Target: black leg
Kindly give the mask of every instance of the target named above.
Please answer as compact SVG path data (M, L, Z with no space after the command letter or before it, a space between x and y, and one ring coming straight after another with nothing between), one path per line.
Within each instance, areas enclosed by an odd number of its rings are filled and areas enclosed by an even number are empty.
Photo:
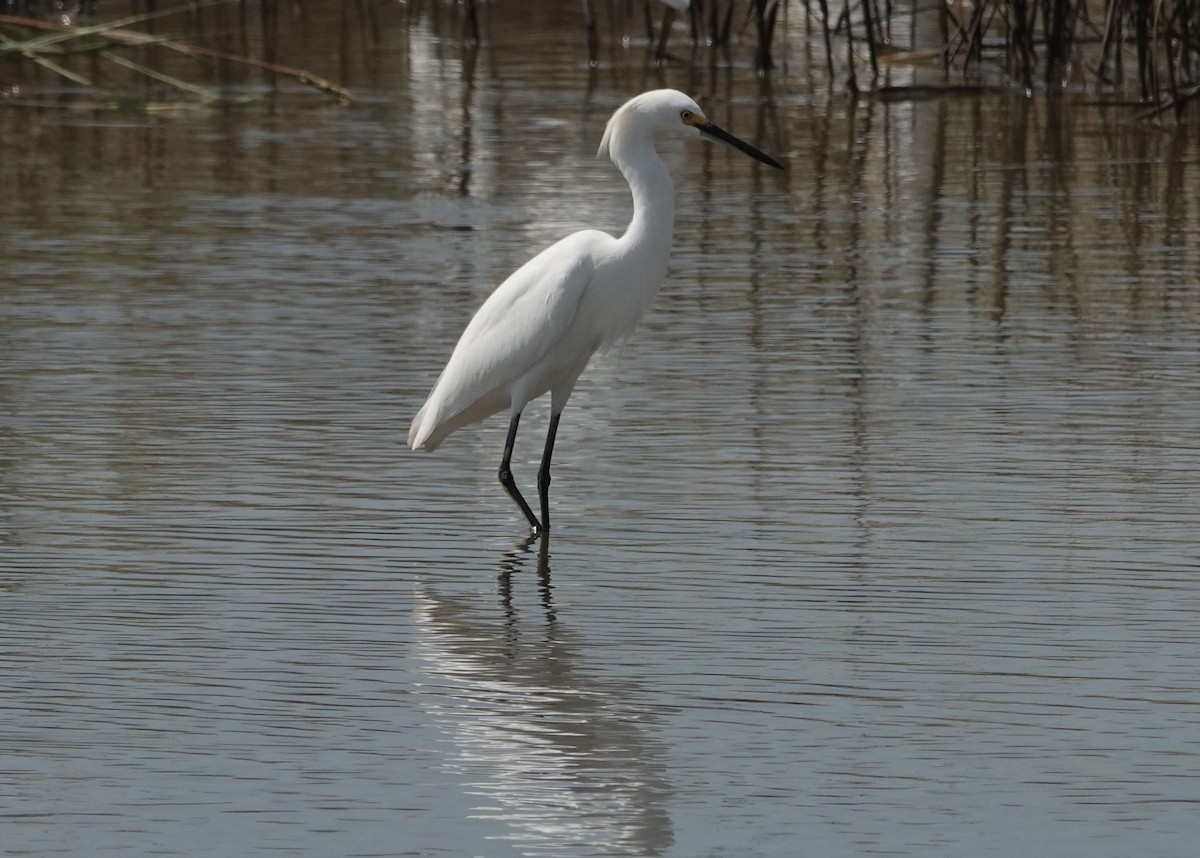
M541 463L538 474L538 487L542 519L542 528L544 532L548 533L550 529L549 514L548 491L551 480L550 466L554 444L561 412L551 414L547 438Z
M534 531L540 530L541 526L530 507L521 494L517 487L510 468L511 459L521 413L513 413L506 441L503 457L498 474L500 482L508 494L523 512Z

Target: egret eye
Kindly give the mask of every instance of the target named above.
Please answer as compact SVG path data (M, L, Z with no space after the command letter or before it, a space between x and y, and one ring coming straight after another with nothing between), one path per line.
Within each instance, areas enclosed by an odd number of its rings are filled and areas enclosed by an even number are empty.
M694 114L688 110L682 110L681 113L681 119L686 123L692 119Z

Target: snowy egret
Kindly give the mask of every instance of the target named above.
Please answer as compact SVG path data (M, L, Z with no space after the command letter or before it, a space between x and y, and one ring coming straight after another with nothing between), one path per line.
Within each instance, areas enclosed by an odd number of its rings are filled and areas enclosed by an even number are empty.
M778 162L710 122L693 99L675 90L655 90L638 95L619 108L608 121L597 155L608 155L630 184L634 206L632 221L619 239L597 230L584 230L566 237L528 261L494 291L469 322L429 396L413 420L407 441L412 449L435 450L451 432L508 408L510 421L499 473L501 484L526 517L534 533L549 533L548 495L551 458L561 413L578 379L592 356L633 331L667 275L674 223L674 191L671 175L655 149L656 139L667 135L715 138L774 168L783 169ZM541 514L539 521L517 487L510 466L520 417L526 404L548 392L552 395L550 423L537 480Z

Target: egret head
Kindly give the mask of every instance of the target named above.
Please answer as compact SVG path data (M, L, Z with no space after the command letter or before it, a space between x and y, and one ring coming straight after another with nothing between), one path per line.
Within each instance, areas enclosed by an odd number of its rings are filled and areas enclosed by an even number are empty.
M724 142L761 162L778 169L784 169L777 161L712 123L693 99L681 92L669 89L648 91L633 98L616 111L607 124L598 155L608 155L620 168L635 147L647 145L660 135L669 134L699 135Z

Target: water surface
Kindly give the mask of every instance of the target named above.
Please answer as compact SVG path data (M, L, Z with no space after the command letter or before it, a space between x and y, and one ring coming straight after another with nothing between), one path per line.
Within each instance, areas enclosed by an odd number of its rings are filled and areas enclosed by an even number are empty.
M643 68L637 44L590 71L580 60L573 21L548 21L521 53L510 50L521 22L493 21L493 42L472 59L440 22L385 20L370 58L341 64L363 102L347 110L296 91L234 109L147 116L50 109L0 111L0 625L4 850L13 855L932 855L1181 856L1194 844L1200 777L1200 549L1200 336L1200 152L1193 128L1167 132L1081 102L996 96L849 104L794 72L764 89L745 66ZM555 538L541 551L495 481L505 420L463 430L432 457L405 450L406 427L475 306L509 271L547 242L583 225L621 230L629 203L618 173L592 157L608 113L631 93L662 84L693 90L719 122L790 163L781 176L721 147L697 147L681 172L674 272L637 335L586 373L562 420L553 493ZM516 474L531 490L547 414L539 402L523 421Z

